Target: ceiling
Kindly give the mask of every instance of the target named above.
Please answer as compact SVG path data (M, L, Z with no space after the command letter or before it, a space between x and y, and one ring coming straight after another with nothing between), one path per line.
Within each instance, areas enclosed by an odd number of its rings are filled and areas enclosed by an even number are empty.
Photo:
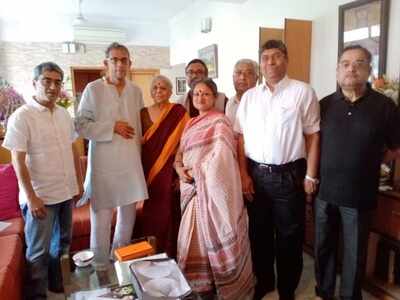
M166 22L172 17L177 14L195 1L214 1L219 2L242 3L248 0L110 0L81 0L81 11L86 20L92 23L111 23L115 24L122 23L143 23ZM51 19L64 18L70 18L72 22L78 14L79 0L38 0L34 1L26 0L0 0L0 18L5 21L11 20L38 19L47 18Z

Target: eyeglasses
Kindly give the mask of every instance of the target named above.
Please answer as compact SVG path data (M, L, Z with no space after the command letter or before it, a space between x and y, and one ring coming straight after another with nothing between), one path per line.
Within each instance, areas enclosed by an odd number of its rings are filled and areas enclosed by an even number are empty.
M121 58L114 57L110 57L112 58L108 58L108 59L111 63L115 65L119 62L123 65L128 65L129 63L129 58L125 57Z
M62 87L63 83L61 80L52 80L51 78L45 77L43 77L39 79L42 85L46 87L50 87L53 83L55 87L58 88Z
M350 61L344 60L339 62L339 67L345 69L349 68L351 66L356 69L359 69L364 67L368 65L369 65L367 61L363 60Z
M255 73L251 71L234 71L234 76L238 77L243 76L247 78L253 76L255 76Z
M190 76L199 75L204 75L205 73L205 71L203 70L198 70L194 71L192 70L188 70L187 72L186 70L186 75Z

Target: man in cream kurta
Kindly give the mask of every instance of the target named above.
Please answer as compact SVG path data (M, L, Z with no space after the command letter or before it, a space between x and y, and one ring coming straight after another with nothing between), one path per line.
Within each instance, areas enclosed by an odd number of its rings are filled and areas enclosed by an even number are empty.
M128 49L124 46L113 42L107 49L104 63L107 69L106 77L95 81L88 84L83 93L77 114L76 126L79 133L84 137L89 139L88 170L85 181L85 190L84 199L91 198L91 220L92 224L91 239L91 247L95 254L96 263L102 264L107 262L109 251L112 214L113 208L117 208L117 222L112 249L128 244L131 239L135 218L135 203L148 198L148 194L141 161L140 150L141 128L139 112L143 105L143 99L141 89L125 78L131 64Z

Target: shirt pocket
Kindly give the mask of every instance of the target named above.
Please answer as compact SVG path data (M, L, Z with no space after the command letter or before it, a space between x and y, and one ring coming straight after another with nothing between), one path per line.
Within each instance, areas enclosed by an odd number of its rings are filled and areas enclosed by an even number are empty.
M290 126L291 124L295 124L297 119L297 110L295 106L280 106L279 109L279 113L280 119L282 126Z
M52 124L50 123L46 121L47 122L38 122L37 127L36 125L35 131L37 138L33 138L32 140L32 144L34 152L39 153L37 152L44 153L45 153L49 151L54 143L55 137Z

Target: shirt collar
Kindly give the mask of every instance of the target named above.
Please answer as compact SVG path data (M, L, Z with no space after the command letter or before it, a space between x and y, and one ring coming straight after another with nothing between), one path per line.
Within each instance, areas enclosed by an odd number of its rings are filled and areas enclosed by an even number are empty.
M335 100L341 100L346 102L347 103L351 103L353 104L358 103L369 96L373 91L370 83L368 81L367 84L365 92L360 98L353 102L350 102L345 96L341 88L338 88L338 89L335 94L334 97Z
M275 85L274 92L276 92L284 88L288 85L290 80L288 76L286 75ZM264 80L262 87L264 91L267 90L271 92L272 92L270 88L268 86Z
M38 103L33 97L28 99L27 104L32 107L39 111L43 112L47 111L51 111L46 107ZM58 107L59 106L55 105L54 110L58 109Z

